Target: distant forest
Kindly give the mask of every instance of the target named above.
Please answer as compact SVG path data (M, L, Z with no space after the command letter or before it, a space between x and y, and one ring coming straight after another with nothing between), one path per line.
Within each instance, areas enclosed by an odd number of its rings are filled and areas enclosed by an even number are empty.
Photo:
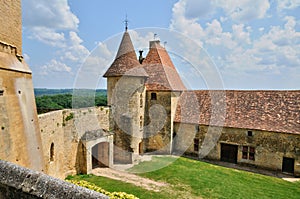
M45 89L35 88L34 90L38 114L44 113L56 110L75 108L79 108L99 106L107 106L107 94L106 90L102 89L93 90L85 89Z

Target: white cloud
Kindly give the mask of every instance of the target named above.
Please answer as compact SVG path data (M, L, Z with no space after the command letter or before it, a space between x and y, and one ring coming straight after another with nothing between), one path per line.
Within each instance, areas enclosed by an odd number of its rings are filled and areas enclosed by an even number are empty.
M170 28L174 30L178 30L182 32L185 35L193 39L197 38L196 42L197 41L200 46L202 46L202 41L198 39L199 38L203 37L205 35L204 31L202 27L197 21L196 19L188 19L185 17L186 9L185 11L186 2L185 0L181 0L174 4L172 11L173 11L172 16L171 25L170 23Z
M255 58L252 68L254 70L259 68L263 69L267 69L276 73L283 73L288 69L286 68L297 67L300 69L300 60L299 56L300 48L300 32L295 31L295 18L287 16L285 19L287 21L282 29L280 26L274 26L265 34L261 36L258 40L254 41L252 49L247 51L248 56Z
M188 18L197 18L207 16L211 11L212 13L212 1L202 0L186 0L186 9L185 16Z
M227 16L229 16L234 20L240 22L245 22L250 21L254 19L260 19L264 17L265 17L267 12L270 7L270 4L268 0L261 0L257 1L249 0L215 0L215 4L217 7L221 7L225 12Z
M277 6L278 4L277 9L280 11L286 9L294 9L300 6L300 0L277 0Z
M58 72L64 72L71 73L72 69L64 63L58 61L54 59L53 59L48 63L46 64L41 67L41 71L40 74L43 75L48 75L49 73Z
M27 27L47 27L47 28L63 30L68 29L76 30L79 23L79 19L71 11L67 0L50 0L52 1L46 0L23 0L23 6L24 26Z
M82 63L87 56L88 56L90 52L89 51L86 47L82 45L83 40L79 37L77 33L73 31L70 31L69 34L69 42L68 46L64 49L64 58L65 60L69 60L73 62L77 62Z
M79 24L79 20L75 14L71 10L67 0L53 0L49 1L45 0L23 0L24 22L25 32L28 38L41 42L53 48L55 56L49 58L49 62L40 67L41 72L40 73L45 75L51 72L65 72L70 73L82 64L90 52L83 44L83 40L79 36L78 32L76 32Z
M249 30L251 29L248 29L248 31L244 31L245 27L244 29L244 24L235 25L235 23L232 27L232 32L234 40L241 44L246 43L246 44L250 44L251 43Z
M265 24L267 19L269 24L275 24L270 21L274 20L272 12L268 13L270 6L270 2L265 0L259 1L255 1L245 0L241 1L235 0L215 0L213 10L223 9L225 16L220 15L221 12L210 17L204 25L202 21L195 18L188 18L187 10L186 8L188 0L180 0L173 6L173 15L170 26L173 29L182 32L189 37L201 43L203 48L207 49L211 56L218 66L227 81L232 83L233 87L238 87L233 79L235 73L239 77L240 81L246 81L242 78L253 76L263 84L270 86L272 83L265 81L263 77L268 76L270 82L272 75L277 76L284 76L290 83L274 84L278 87L284 85L290 86L292 81L298 81L295 71L300 71L300 33L298 30L298 19L294 16L287 16L280 18L284 21L284 25L270 26L264 26L255 28L244 24L256 19L259 23ZM197 60L197 57L191 57L193 49L188 48L186 58L189 60ZM294 8L297 4L295 1L290 4L285 3L283 7ZM246 84L252 86L259 83L255 83Z
M33 27L31 30L31 34L29 37L29 38L37 40L51 46L56 47L64 47L65 45L65 37L63 32L57 33L54 29L50 29L45 27Z

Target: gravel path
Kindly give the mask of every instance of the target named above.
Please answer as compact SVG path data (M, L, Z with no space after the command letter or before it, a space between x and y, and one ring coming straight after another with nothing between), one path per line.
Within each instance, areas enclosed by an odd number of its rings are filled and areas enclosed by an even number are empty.
M92 174L109 178L133 184L140 187L157 192L159 192L161 187L164 187L169 185L166 183L154 181L147 178L145 178L138 176L134 174L128 173L124 171L115 170L110 168L95 168L97 169L93 169Z

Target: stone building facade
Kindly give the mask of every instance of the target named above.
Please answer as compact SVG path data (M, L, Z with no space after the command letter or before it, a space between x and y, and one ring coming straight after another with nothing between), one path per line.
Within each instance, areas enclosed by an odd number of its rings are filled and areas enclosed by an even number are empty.
M218 91L200 90L188 91L182 82L165 48L161 46L159 41L150 41L148 53L144 59L141 52L138 60L127 29L123 36L116 58L105 74L108 84L108 99L111 112L111 129L114 133L114 143L116 147L121 149L114 156L115 163L132 163L138 155L149 154L177 154L224 161L239 164L245 164L257 167L286 172L298 176L300 171L300 91ZM113 100L121 97L121 101ZM122 85L121 90L116 84Z
M300 135L299 131L300 127L300 91L238 91L229 90L225 91L188 91L183 93L176 111L175 120L175 127L174 131L177 137L174 143L174 152L180 152L197 157L223 161L227 162L250 165L256 167L286 172L298 176L300 175ZM188 106L189 100L193 96L196 98L200 108L199 112L193 110ZM220 96L220 92L222 97L217 98L214 103L219 104L225 103L213 113L212 96ZM181 114L181 106L185 107L188 114L188 118L183 118ZM185 146L183 140L189 143Z

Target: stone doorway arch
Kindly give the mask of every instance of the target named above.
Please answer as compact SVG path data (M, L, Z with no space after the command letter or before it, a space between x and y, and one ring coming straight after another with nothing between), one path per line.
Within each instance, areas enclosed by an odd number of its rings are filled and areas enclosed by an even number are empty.
M84 163L82 166L81 171L88 174L91 173L92 169L94 168L103 166L108 167L112 167L113 165L113 134L108 133L101 129L87 132L82 136L81 140L84 153Z

